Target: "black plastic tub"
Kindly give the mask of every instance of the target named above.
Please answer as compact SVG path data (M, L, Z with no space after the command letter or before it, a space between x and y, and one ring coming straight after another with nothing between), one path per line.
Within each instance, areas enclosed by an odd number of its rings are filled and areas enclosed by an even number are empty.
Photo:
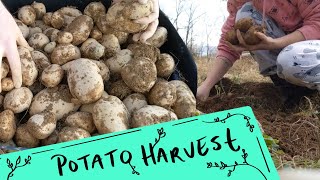
M168 18L162 11L160 11L159 20L160 26L167 28L168 32L168 40L161 48L161 53L168 53L172 55L175 59L177 66L177 70L170 78L170 80L175 80L179 79L185 81L194 94L196 94L197 86L197 70L196 65L192 56L185 44ZM37 2L41 2L45 4L48 12L57 10L62 7L67 6L76 6L79 10L83 11L87 4L93 1L91 0L37 0ZM12 14L15 14L19 8L25 5L31 4L35 0L1 0L4 4ZM103 4L108 8L111 4L111 0L102 0Z

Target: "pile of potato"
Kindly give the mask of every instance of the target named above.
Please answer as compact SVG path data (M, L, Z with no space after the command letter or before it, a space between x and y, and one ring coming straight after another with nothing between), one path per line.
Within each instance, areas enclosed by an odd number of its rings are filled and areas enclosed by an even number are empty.
M0 97L0 140L9 144L29 148L86 138L94 135L110 133L145 126L193 116L197 114L195 97L187 85L183 82L178 80L168 81L169 76L175 71L175 62L171 55L160 52L159 48L164 44L167 38L167 30L163 27L159 27L153 37L148 40L148 44L137 43L132 41L132 34L145 29L142 25L134 23L134 20L152 13L152 1L145 5L141 5L136 2L124 2L113 5L108 9L100 2L93 2L88 5L83 12L73 7L64 7L54 12L47 12L44 4L35 2L19 9L16 21L27 41L35 50L31 51L23 47L18 47L22 64L23 86L19 89L14 89L7 60L4 57L1 68L2 74L1 81L2 91Z

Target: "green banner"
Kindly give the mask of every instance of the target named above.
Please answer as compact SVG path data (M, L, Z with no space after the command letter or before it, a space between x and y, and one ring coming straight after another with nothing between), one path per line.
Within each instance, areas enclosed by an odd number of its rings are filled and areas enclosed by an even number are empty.
M44 179L55 180L66 180L75 179L80 180L97 179L123 179L127 178L131 180L158 179L193 179L197 178L202 179L236 180L243 179L266 180L278 180L279 177L251 108L245 107L236 109L199 116L141 128L93 137L81 140L58 144L7 154L0 156L0 180L40 180Z

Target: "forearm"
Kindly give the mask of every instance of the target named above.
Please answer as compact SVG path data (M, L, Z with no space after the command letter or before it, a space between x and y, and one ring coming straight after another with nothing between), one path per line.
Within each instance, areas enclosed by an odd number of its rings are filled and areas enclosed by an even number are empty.
M291 33L282 37L275 39L276 43L275 47L277 48L275 49L281 49L291 44L302 41L306 40L302 33L299 31L295 31Z

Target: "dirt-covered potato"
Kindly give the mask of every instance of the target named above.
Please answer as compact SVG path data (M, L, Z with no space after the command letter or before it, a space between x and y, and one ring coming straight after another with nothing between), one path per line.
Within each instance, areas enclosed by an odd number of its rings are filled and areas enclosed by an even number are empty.
M159 60L155 63L157 70L157 74L158 76L163 78L167 78L174 72L175 68L175 62L173 58L170 54L164 53L162 55L161 53Z
M132 118L130 126L133 128L141 127L146 126L162 123L178 119L176 115L172 112L164 108L158 106L152 105L147 105L138 110L133 112Z
M157 48L153 46L143 43L134 43L136 44L131 44L126 48L130 50L131 50L134 56L135 57L139 58L140 57L145 57L149 59L153 62L155 62L159 59L160 55L160 50Z
M1 66L1 70L0 68L1 72L1 78L0 76L1 79L5 78L8 74L10 69L9 68L8 64L3 61L2 60Z
M51 26L51 20L53 13L52 12L48 12L44 14L42 19L44 23L48 26Z
M62 12L58 10L59 11L56 11L52 14L51 19L51 23L52 27L56 28L57 29L61 29L63 27L64 23L64 16Z
M252 18L243 18L239 20L235 23L234 29L238 29L242 32L244 32L244 33L248 31L250 27L254 26L254 22Z
M108 35L103 35L99 42L105 47L105 54L106 58L109 58L113 56L119 51L121 50L121 48L118 40L116 36L112 34L106 34Z
M22 7L18 10L18 19L22 21L24 24L29 25L33 24L35 22L36 18L36 13L35 9L30 6L31 5L27 5Z
M73 35L73 39L72 44L77 46L84 42L89 36L94 24L92 18L86 15L82 15L77 17L67 26L66 31L71 33Z
M57 42L60 44L69 44L73 41L73 37L71 33L63 31L60 31L58 34L57 38Z
M35 49L36 49L40 50L44 48L44 46L48 44L50 41L49 39L45 34L41 33L36 33L31 36L30 37L28 41L28 44Z
M36 68L37 68L39 73L42 73L43 69L44 69L49 66L51 65L51 64L48 58L45 54L40 51L32 51L31 53L33 61L35 62Z
M52 132L50 136L46 138L41 140L41 145L44 146L55 144L58 142L58 131L56 130Z
M4 109L8 109L14 112L15 113L20 113L28 109L31 103L33 96L32 92L27 88L25 87L21 87L21 88L12 90L5 95L4 101L3 103Z
M155 105L163 107L167 109L171 109L170 108L175 102L177 98L176 91L176 87L168 82L168 81L160 79L161 80L158 80L154 86L153 86L148 95L148 100L150 105Z
M120 81L113 82L111 85L110 89L108 91L109 94L117 97L122 100L126 97L132 93L132 90L127 86L123 80L118 80Z
M65 127L59 132L58 137L58 141L59 143L83 139L86 138L91 137L90 133L85 130L81 128L73 127Z
M30 52L27 48L22 47L18 47L18 50L21 62L22 78L22 84L26 86L31 86L36 80L38 75L38 71L34 61Z
M90 37L96 40L100 40L102 38L103 34L96 26L94 26L90 33Z
M33 34L38 33L42 33L42 29L39 27L29 27L29 36L27 37L31 37Z
M157 72L155 64L149 59L144 57L140 58L136 58L130 61L122 68L121 72L121 76L125 83L134 91L140 93L145 93L149 91L153 86L155 83L157 79Z
M33 2L31 5L34 10L35 10L36 14L36 19L38 20L42 19L42 18L46 12L46 8L44 4L42 3L37 2Z
M156 31L152 37L148 39L147 38L147 43L149 43L149 44L158 48L160 48L167 40L168 32L166 28L164 27L158 27Z
M43 32L50 40L50 41L54 42L52 41L57 41L58 33L61 32L57 29L53 28L49 28L43 31Z
M96 101L101 97L104 90L104 87L103 80L100 74L99 75L100 70L98 66L93 62L89 59L81 58L68 63L69 64L67 70L68 83L70 90L71 94L82 103L85 104L91 103Z
M44 89L34 96L34 97L29 110L29 113L31 116L37 114L47 111L54 113L57 120L59 120L66 116L71 112L77 111L81 105L77 105L72 102L72 96L70 93L68 86L64 85L58 85L57 87Z
M137 93L133 93L135 94L132 94L126 97L123 101L123 102L127 108L130 115L135 111L140 109L145 106L148 105L147 99L143 94Z
M32 27L37 27L41 28L42 32L46 30L47 29L51 28L51 27L45 24L43 20L36 20L34 24L33 23Z
M86 6L84 10L84 14L91 17L94 21L95 23L99 17L100 16L106 14L106 7L100 2L92 2L90 3Z
M145 25L139 24L134 22L134 20L149 16L152 12L153 11L152 9L153 5L151 0L150 0L145 4L143 4L143 5L138 2L134 1L121 1L123 2L113 4L108 10L105 20L107 24L117 30L122 32L133 33L138 33L147 28L147 25Z
M129 125L129 114L127 109L120 99L114 96L108 95L110 96L104 97L103 97L94 104L92 116L93 114L93 117L94 123L99 133L102 134L110 133L120 131L127 130Z
M98 60L104 56L105 52L105 47L98 42L98 41L92 38L88 38L82 45L80 49L82 56L82 57L91 59Z
M125 49L118 51L114 56L106 60L105 62L108 66L110 70L111 74L119 74L121 71L122 67L124 67L131 59L132 61L133 55L131 51L127 49Z
M64 75L64 71L60 65L56 64L51 64L53 65L50 65L46 68L43 71L41 75L41 80L42 84L49 88L52 87L56 87L62 80Z
M85 130L91 134L92 133L96 130L96 128L94 124L92 114L87 112L75 112L67 117L65 121L65 124L70 127L74 127L81 128Z
M14 137L14 140L17 145L17 146L27 148L34 148L38 146L39 146L40 142L41 141L31 135L29 132L26 124L20 124L22 125L18 126Z
M232 29L228 31L225 35L224 39L228 42L229 42L233 45L238 45L239 43L239 39L238 41L236 30L234 29Z
M71 44L63 44L58 46L53 50L53 51L51 55L51 63L56 64L62 65L68 62L73 60L78 59L81 57L81 53L79 48L78 47Z
M250 28L245 34L244 37L243 36L245 42L247 43L245 44L251 45L255 45L261 42L261 39L256 36L255 33L256 32L260 32L265 33L265 29L262 26L256 25L251 27Z
M110 71L108 67L104 62L96 60L90 60L93 62L98 66L100 70L99 74L100 74L104 82L108 81L110 78Z
M12 78L7 77L2 79L1 80L1 87L2 91L3 91L7 92L12 90L13 88L14 90L14 84Z
M56 122L55 115L51 112L42 112L44 113L36 114L30 117L26 124L27 129L30 134L34 137L38 139L45 139L51 135L54 131L56 128Z
M14 114L11 110L6 110L0 113L0 141L6 142L12 139L15 134L16 130L16 124Z
M66 16L77 17L82 15L82 12L74 7L66 6L68 7L63 7L60 9L58 10L61 12Z
M95 104L96 103L91 103L89 104L84 104L80 107L80 111L83 112L87 112L92 114L93 112L93 108ZM101 98L104 97L105 97L109 96L107 92L104 91Z
M97 28L105 35L112 34L116 36L118 40L120 45L121 45L127 42L129 35L129 33L119 31L112 28L107 24L105 20L106 16L107 15L101 15L98 19L96 23Z
M25 25L22 21L15 19L17 20L15 20L17 25L18 25L19 28L22 33L22 34L25 39L29 37L30 31L30 30L27 25Z
M193 93L192 92L187 85L182 81L177 80L173 80L173 81L168 82L176 87L177 93L177 99L173 105L172 108L179 119L190 117L194 116L194 114L197 110L196 109L196 100Z
M49 54L51 54L57 45L56 42L51 42L47 44L46 44L44 48L44 51Z

